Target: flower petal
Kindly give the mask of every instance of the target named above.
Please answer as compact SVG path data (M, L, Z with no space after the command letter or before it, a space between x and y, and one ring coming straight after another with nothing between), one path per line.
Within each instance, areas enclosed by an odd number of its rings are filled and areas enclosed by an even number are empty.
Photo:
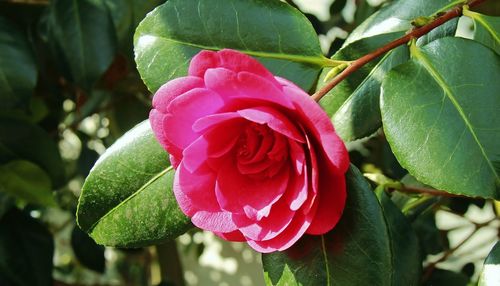
M272 73L267 70L262 64L252 57L234 50L228 49L224 49L218 52L220 57L221 67L237 72L248 72L265 78L271 81L274 81L274 77Z
M264 66L255 59L247 55L231 49L224 49L217 52L213 51L202 51L193 57L191 61L188 73L190 75L199 77L203 77L208 69L215 68L224 68L238 73L242 71L249 72L263 77L275 82L274 77Z
M291 222L296 212L290 210L287 204L282 200L281 200L271 207L271 213L268 217L264 217L259 221L242 226L240 224L246 220L251 221L245 216L241 216L240 221L233 217L240 230L244 236L250 239L255 240L268 240L273 238L277 236L282 233Z
M274 178L253 178L241 174L237 169L233 160L227 160L221 167L217 177L217 182L215 187L217 199L221 208L225 210L238 214L245 214L253 219L258 219L268 213L270 208L283 194L287 187L290 172L288 168L284 168Z
M276 83L265 78L248 72L242 72L238 73L224 68L208 69L204 75L205 85L210 89L218 93L223 98L226 103L225 110L232 111L237 109L241 109L241 104L245 102L253 103L262 102L266 102L266 104L276 104L290 109L294 109L292 102L282 91L280 87L276 85Z
M309 123L303 128L307 128L306 133L319 141L317 143L324 152L326 156L338 170L339 172L344 173L346 172L349 166L349 157L345 145L335 132L330 120L324 110L302 90L294 84L289 81L282 78L276 77L276 78L283 86L283 91L297 106L298 115L302 118L301 123Z
M151 127L155 136L163 147L169 152L171 163L176 169L182 157L182 150L168 140L167 136L165 134L165 126L166 114L162 113L155 109L150 110L149 118Z
M192 127L193 131L200 133L203 132L208 129L231 120L236 119L241 119L241 116L236 112L223 112L225 113L220 113L212 114L205 116L199 119L194 123Z
M307 233L317 235L323 234L331 230L338 222L345 206L346 196L346 187L344 174L338 174L332 167L328 167L327 164L320 165L320 170L324 170L320 176L320 187L321 191L317 198L318 204L318 208L310 227L307 229ZM329 169L330 172L326 171Z
M235 231L237 228L233 222L231 218L231 213L227 212L215 212L197 211L191 218L192 223L196 226L205 230L209 230L209 231L225 233Z
M204 83L202 79L203 78L188 76L174 79L161 86L157 91L154 96L152 102L153 107L163 113L167 113L170 102L177 97L193 89L198 88L204 88Z
M207 50L203 50L195 55L191 60L190 65L188 71L188 75L192 76L197 77L203 78L206 70L212 68L219 67L220 65L219 55L214 51Z
M290 179L290 183L286 193L283 198L287 203L291 210L296 211L304 205L309 196L309 188L310 188L308 180L308 172L304 172L300 175L296 174ZM311 197L314 197L311 193Z
M202 117L207 115L212 114L222 107L224 103L216 93L206 89L197 88L192 90L191 90L176 98L170 103L169 110L172 112L166 116L164 123L164 133L168 140L180 149L184 149L200 136L192 130L193 123Z
M237 230L230 232L226 233L214 232L215 234L223 239L230 241L237 242L242 242L246 241L246 239L241 233L239 230Z
M286 249L293 245L298 239L300 239L310 225L310 221L308 219L303 213L297 212L291 223L288 225L286 229L277 236L272 239L268 240L259 241L255 240L249 240L247 241L250 246L257 251L263 253L268 253L276 251L281 251Z
M234 146L239 137L239 135L242 131L241 125L244 123L239 120L231 120L209 130L197 139L183 151L183 161L185 168L191 172L194 172L212 158L220 157L229 152Z
M213 212L220 212L221 210L217 201L214 191L216 175L210 171L204 170L198 170L198 172L192 173L185 168L183 162L181 162L175 174L173 188L174 194L182 211L188 216L192 216L196 211L203 210Z
M303 134L300 133L295 125L284 115L276 109L266 106L259 106L240 110L236 111L244 118L250 121L260 124L266 124L270 128L275 131L289 138L304 144L305 140Z

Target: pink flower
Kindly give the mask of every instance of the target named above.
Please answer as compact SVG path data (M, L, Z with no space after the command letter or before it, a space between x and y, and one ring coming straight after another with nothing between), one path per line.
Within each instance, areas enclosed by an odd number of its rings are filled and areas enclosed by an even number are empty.
M285 79L273 76L267 69L253 58L233 50L202 51L192 59L187 76L170 81L161 87L154 96L150 120L154 132L159 141L170 154L171 161L176 170L174 185L174 193L181 209L198 228L211 231L229 241L247 241L252 248L263 253L287 249L306 233L317 235L326 233L334 227L340 218L345 205L346 191L344 175L349 165L349 159L345 146L336 134L328 116L303 90Z

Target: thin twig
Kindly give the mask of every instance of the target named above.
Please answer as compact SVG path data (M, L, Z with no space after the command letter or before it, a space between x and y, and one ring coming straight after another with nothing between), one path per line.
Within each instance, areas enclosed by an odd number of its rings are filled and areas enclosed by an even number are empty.
M366 64L393 49L402 45L407 44L410 40L418 38L426 34L450 20L462 15L463 4L461 4L451 9L431 22L420 27L414 29L402 37L397 39L354 61L344 70L315 93L311 97L316 101L318 101L344 79L354 72L358 70ZM470 7L474 7L486 1L487 0L473 0L466 3Z
M434 262L431 263L427 266L425 271L422 277L422 281L424 282L428 280L435 269L438 263L442 262L444 261L467 242L476 234L478 230L486 226L487 226L494 221L498 220L498 219L495 215L495 217L485 222L482 223L470 222L474 224L474 230L466 237L459 243L454 247L445 252L439 259Z

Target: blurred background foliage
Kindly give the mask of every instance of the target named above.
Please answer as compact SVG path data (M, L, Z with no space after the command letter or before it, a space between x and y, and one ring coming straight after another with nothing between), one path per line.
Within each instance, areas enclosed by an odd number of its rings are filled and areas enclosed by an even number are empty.
M211 235L200 231L189 232L170 244L140 249L116 249L100 247L74 224L77 201L84 179L99 156L118 138L135 125L147 118L151 105L151 95L143 83L135 67L133 51L133 36L136 26L150 10L165 1L159 0L0 0L0 285L179 285L186 284L258 285L263 283L259 256L240 244L222 244ZM478 279L478 266L498 237L498 223L493 204L482 200L459 198L441 198L438 203L413 220L413 225L423 246L422 251L426 257L425 282L430 285L465 285ZM288 1L289 4L303 11L319 35L324 53L330 56L341 47L349 32L389 0ZM377 184L382 180L412 180L397 163L382 133L349 145L352 161ZM457 246L463 247L480 230L484 230L475 246L457 256ZM500 15L500 1L489 1L482 12L491 15ZM399 194L392 197L402 208L411 197Z

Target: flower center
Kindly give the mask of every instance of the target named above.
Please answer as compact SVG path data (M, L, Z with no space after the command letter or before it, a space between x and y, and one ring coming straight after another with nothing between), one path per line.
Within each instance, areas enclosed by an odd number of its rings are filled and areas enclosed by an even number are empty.
M251 176L253 178L268 178L276 175L287 160L288 148L288 143L286 138L282 135L272 130L266 125L263 124L249 123L245 128L238 140L236 156L237 156L237 166L240 173Z

